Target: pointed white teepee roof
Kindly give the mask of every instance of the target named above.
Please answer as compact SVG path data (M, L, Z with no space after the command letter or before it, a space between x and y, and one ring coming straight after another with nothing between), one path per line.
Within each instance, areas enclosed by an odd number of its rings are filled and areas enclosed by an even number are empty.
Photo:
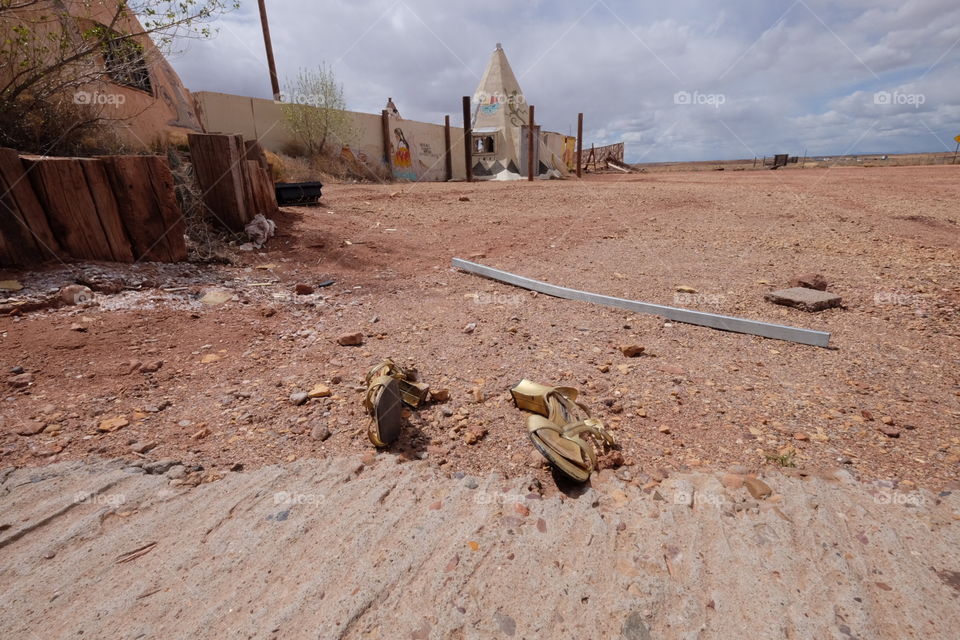
M496 129L501 130L506 148L497 155L507 160L519 161L520 127L528 123L528 106L519 84L500 43L498 43L487 68L481 79L474 96L472 125L474 129Z

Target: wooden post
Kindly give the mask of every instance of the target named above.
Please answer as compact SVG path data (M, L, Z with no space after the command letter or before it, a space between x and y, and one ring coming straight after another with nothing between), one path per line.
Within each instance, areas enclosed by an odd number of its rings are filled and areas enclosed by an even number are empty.
M382 110L381 115L382 142L383 146L384 160L388 171L391 177L393 177L392 146L390 139L390 133L389 112L386 110Z
M462 100L464 137L464 146L466 177L466 182L473 182L472 165L472 133L470 107L470 96L464 96Z
M203 201L209 210L221 225L235 232L241 232L253 216L248 207L252 198L249 188L248 168L245 162L246 154L241 135L200 134L188 134L191 158L197 182L203 193ZM135 254L139 245L134 241Z
M958 153L959 150L960 152L960 142L959 140L956 148L952 164L956 164Z
M0 265L10 265L29 266L63 254L51 228L47 217L26 173L26 168L14 149L0 148Z
M583 113L578 113L578 120L577 139L576 160L577 165L576 170L576 174L578 178L582 178L582 162L583 140Z
M528 181L532 181L535 179L534 168L534 149L535 127L535 109L533 105L529 105L529 115L528 138L527 142L528 146Z
M452 150L450 115L445 115L445 159L446 179L449 181L453 179Z
M268 21L265 4L265 0L259 0L259 9L269 71L274 98L274 100L279 101L281 92L280 90L271 40Z

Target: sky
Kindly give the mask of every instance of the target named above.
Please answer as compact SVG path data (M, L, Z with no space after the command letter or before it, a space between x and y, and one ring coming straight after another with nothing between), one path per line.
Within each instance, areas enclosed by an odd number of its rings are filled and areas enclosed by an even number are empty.
M536 106L538 122L548 130L575 134L577 113L585 113L585 145L624 141L629 162L689 161L760 157L781 153L812 156L863 153L953 152L960 127L960 2L953 0L672 0L665 2L618 0L267 0L274 50L282 85L301 69L328 63L342 84L349 110L379 113L391 96L404 118L440 123L447 114L460 124L462 95L472 95L497 43L502 43L528 103ZM241 8L214 21L219 33L212 39L183 41L169 59L188 88L270 98L271 91L256 0L243 0Z

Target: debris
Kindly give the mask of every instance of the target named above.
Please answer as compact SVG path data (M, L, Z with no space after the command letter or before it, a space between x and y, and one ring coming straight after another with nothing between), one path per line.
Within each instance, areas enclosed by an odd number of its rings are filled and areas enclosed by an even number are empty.
M15 280L5 280L0 282L0 291L4 291L15 292L19 291L23 289L23 285L19 282Z
M84 325L78 323L74 323L70 325L70 330L76 332L86 332L88 328Z
M620 347L620 349L624 356L632 358L640 356L645 350L645 347L640 345L624 345Z
M828 283L823 275L814 273L808 273L795 276L789 280L789 286L793 288L807 288L822 291L826 291Z
M469 197L465 195L461 195L458 199L459 202L470 202L470 198Z
M769 497L773 492L771 488L764 482L756 478L748 477L744 479L744 484L753 498L759 500Z
M337 343L342 346L358 346L362 345L364 341L363 333L357 332L342 335L337 339Z
M309 398L321 398L328 397L332 395L332 391L328 386L321 384L316 384L308 393Z
M300 406L306 403L309 399L309 395L305 392L293 392L289 398L291 403L296 406Z
M444 388L442 389L431 389L430 394L430 399L432 402L441 403L448 402L450 395L449 389Z
M200 303L211 306L218 305L228 301L233 297L233 293L225 290L217 289L210 289L200 299Z
M472 334L475 330L477 326L477 323L473 322L471 322L466 325L463 330L463 333L468 334Z
M302 283L297 283L294 288L296 295L310 295L314 293L314 287L308 284Z
M129 420L123 416L107 419L100 422L97 428L97 431L102 432L113 432L130 425Z
M91 289L83 285L73 284L62 288L58 294L61 302L66 305L80 305L94 300L94 294Z
M691 294L695 294L698 293L698 290L692 287L687 286L683 285L678 285L674 288L676 292Z
M793 288L771 292L765 295L765 299L771 303L797 308L804 311L815 312L841 306L841 296L799 286Z
M665 317L671 320L723 330L824 347L828 346L830 334L826 332L804 329L733 317L695 311L596 294L562 287L509 273L476 263L455 258L451 261L453 267L472 273L548 295L566 299L582 301Z
M247 235L256 248L261 248L275 234L276 226L275 222L266 218L263 214L257 214L250 223L247 224L244 230Z

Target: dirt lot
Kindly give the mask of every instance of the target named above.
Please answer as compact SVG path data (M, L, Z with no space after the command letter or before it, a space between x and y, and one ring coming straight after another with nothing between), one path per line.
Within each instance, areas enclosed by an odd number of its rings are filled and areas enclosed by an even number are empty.
M279 220L279 235L261 252L235 252L235 265L69 265L32 273L0 272L0 280L17 279L26 287L11 298L38 297L79 279L99 289L94 303L0 317L0 361L5 379L0 457L3 466L98 458L173 459L215 475L239 468L369 452L360 383L367 368L386 355L418 367L423 381L451 391L451 401L415 411L395 451L452 472L550 475L528 445L523 416L510 403L508 388L521 378L581 387L586 401L615 432L629 473L640 482L672 469L778 466L843 467L861 478L885 478L937 489L956 484L960 460L960 295L957 166L800 171L664 173L517 184L328 185L322 207L288 209ZM449 268L455 255L557 284L612 295L828 331L832 348L824 349L717 331L525 292ZM767 304L762 295L802 272L822 272L845 307L813 314ZM289 396L321 383L332 393L297 407ZM359 330L367 337L360 347L338 347L336 337ZM198 299L213 289L230 293L228 301L209 305ZM335 282L308 295L295 295L295 284L318 285L328 279ZM644 345L644 356L626 359L619 346ZM488 431L476 444L466 444L465 433ZM677 294L677 286L693 287L695 294Z

